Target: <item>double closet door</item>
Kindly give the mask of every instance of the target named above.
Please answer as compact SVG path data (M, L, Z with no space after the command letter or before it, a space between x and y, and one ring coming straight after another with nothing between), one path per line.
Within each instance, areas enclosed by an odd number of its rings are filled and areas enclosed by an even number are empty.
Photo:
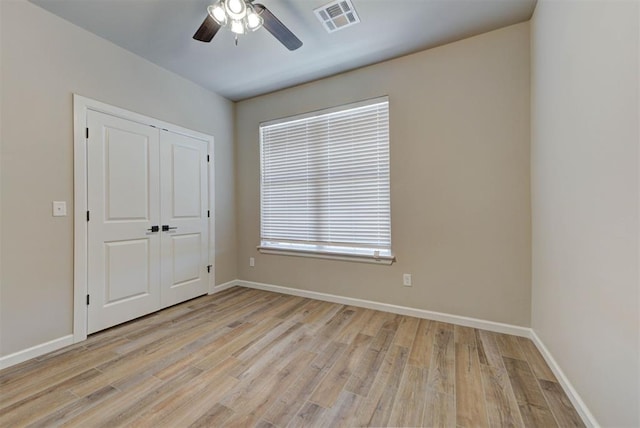
M206 293L208 289L208 195L207 142L110 115L89 110L87 118L88 131L87 148L88 249L88 333L92 333Z

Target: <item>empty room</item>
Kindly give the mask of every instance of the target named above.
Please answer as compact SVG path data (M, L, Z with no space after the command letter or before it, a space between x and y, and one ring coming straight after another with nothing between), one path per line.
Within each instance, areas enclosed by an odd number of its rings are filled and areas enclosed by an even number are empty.
M0 427L295 427L499 427L640 427L640 0L0 0Z

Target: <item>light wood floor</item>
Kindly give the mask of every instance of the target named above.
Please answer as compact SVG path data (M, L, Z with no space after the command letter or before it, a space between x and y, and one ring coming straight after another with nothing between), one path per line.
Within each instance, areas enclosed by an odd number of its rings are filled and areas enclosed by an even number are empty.
M394 314L250 289L233 288L215 295L202 297L91 336L89 340L0 372L0 427L28 426L148 426L152 427L221 426L444 426L448 427L505 426L583 426L577 414L531 340Z

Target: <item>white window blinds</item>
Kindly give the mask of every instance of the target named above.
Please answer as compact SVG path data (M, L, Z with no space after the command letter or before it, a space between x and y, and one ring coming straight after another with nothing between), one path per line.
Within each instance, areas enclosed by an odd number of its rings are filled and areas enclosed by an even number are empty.
M366 257L374 259L391 259L389 163L389 122L388 99L384 97L342 107L261 124L260 128L261 150L261 249L269 249Z

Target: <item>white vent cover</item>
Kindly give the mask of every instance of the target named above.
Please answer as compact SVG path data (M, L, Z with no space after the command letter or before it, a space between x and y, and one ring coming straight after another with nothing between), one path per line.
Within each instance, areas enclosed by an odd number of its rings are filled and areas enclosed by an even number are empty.
M360 22L359 18L353 5L350 0L335 0L313 11L329 33L354 25Z

